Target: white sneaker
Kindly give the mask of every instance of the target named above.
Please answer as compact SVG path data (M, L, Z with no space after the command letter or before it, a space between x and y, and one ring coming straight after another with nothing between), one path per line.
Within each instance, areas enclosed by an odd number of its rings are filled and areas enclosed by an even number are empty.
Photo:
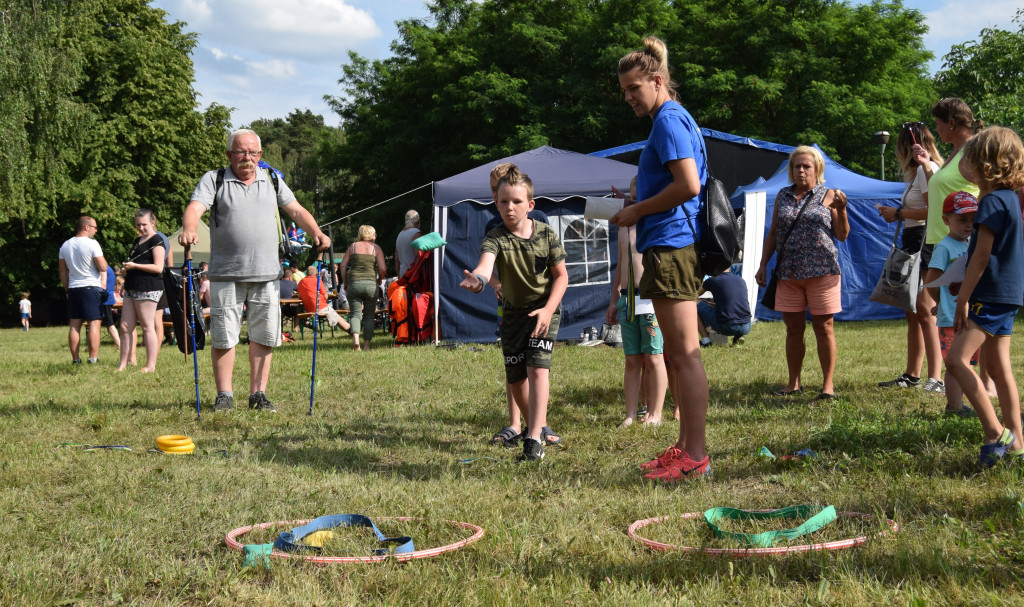
M945 394L945 384L941 380L930 378L923 384L923 391L930 392L936 394Z

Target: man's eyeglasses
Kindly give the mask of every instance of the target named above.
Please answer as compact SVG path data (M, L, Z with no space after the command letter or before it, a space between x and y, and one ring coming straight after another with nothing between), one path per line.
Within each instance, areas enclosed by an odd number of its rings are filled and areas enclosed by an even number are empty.
M236 157L243 158L247 157L254 158L258 157L261 153L261 151L249 151L233 150L229 150L229 153L236 156Z

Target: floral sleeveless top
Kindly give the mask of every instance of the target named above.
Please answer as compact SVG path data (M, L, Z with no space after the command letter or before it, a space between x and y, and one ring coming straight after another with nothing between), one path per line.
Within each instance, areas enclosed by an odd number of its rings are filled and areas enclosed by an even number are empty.
M777 251L784 252L779 278L800 280L819 276L841 274L838 258L838 251L833 237L831 211L822 204L829 189L822 184L818 184L798 200L793 193L792 186L787 186L780 190L776 204L777 219L776 237L780 239L789 233L787 241L777 241ZM792 229L793 224L805 201L808 206Z

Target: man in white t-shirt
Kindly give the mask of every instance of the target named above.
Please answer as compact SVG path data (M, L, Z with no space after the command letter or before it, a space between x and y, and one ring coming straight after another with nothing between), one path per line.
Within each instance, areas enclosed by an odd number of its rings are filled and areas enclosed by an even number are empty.
M68 342L74 364L80 364L79 350L82 324L88 323L87 347L89 364L94 364L98 362L103 304L106 298L107 264L99 244L93 238L98 228L96 220L88 216L81 216L77 222L75 236L69 239L61 246L59 254L59 271L62 284L68 298L68 313L70 324Z

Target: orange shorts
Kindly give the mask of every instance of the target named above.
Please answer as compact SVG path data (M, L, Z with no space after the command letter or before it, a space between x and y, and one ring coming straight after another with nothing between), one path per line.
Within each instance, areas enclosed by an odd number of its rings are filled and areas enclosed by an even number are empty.
M779 312L801 312L808 310L813 315L822 315L835 314L842 311L841 302L841 275L836 274L798 280L792 279L778 281L775 310Z

